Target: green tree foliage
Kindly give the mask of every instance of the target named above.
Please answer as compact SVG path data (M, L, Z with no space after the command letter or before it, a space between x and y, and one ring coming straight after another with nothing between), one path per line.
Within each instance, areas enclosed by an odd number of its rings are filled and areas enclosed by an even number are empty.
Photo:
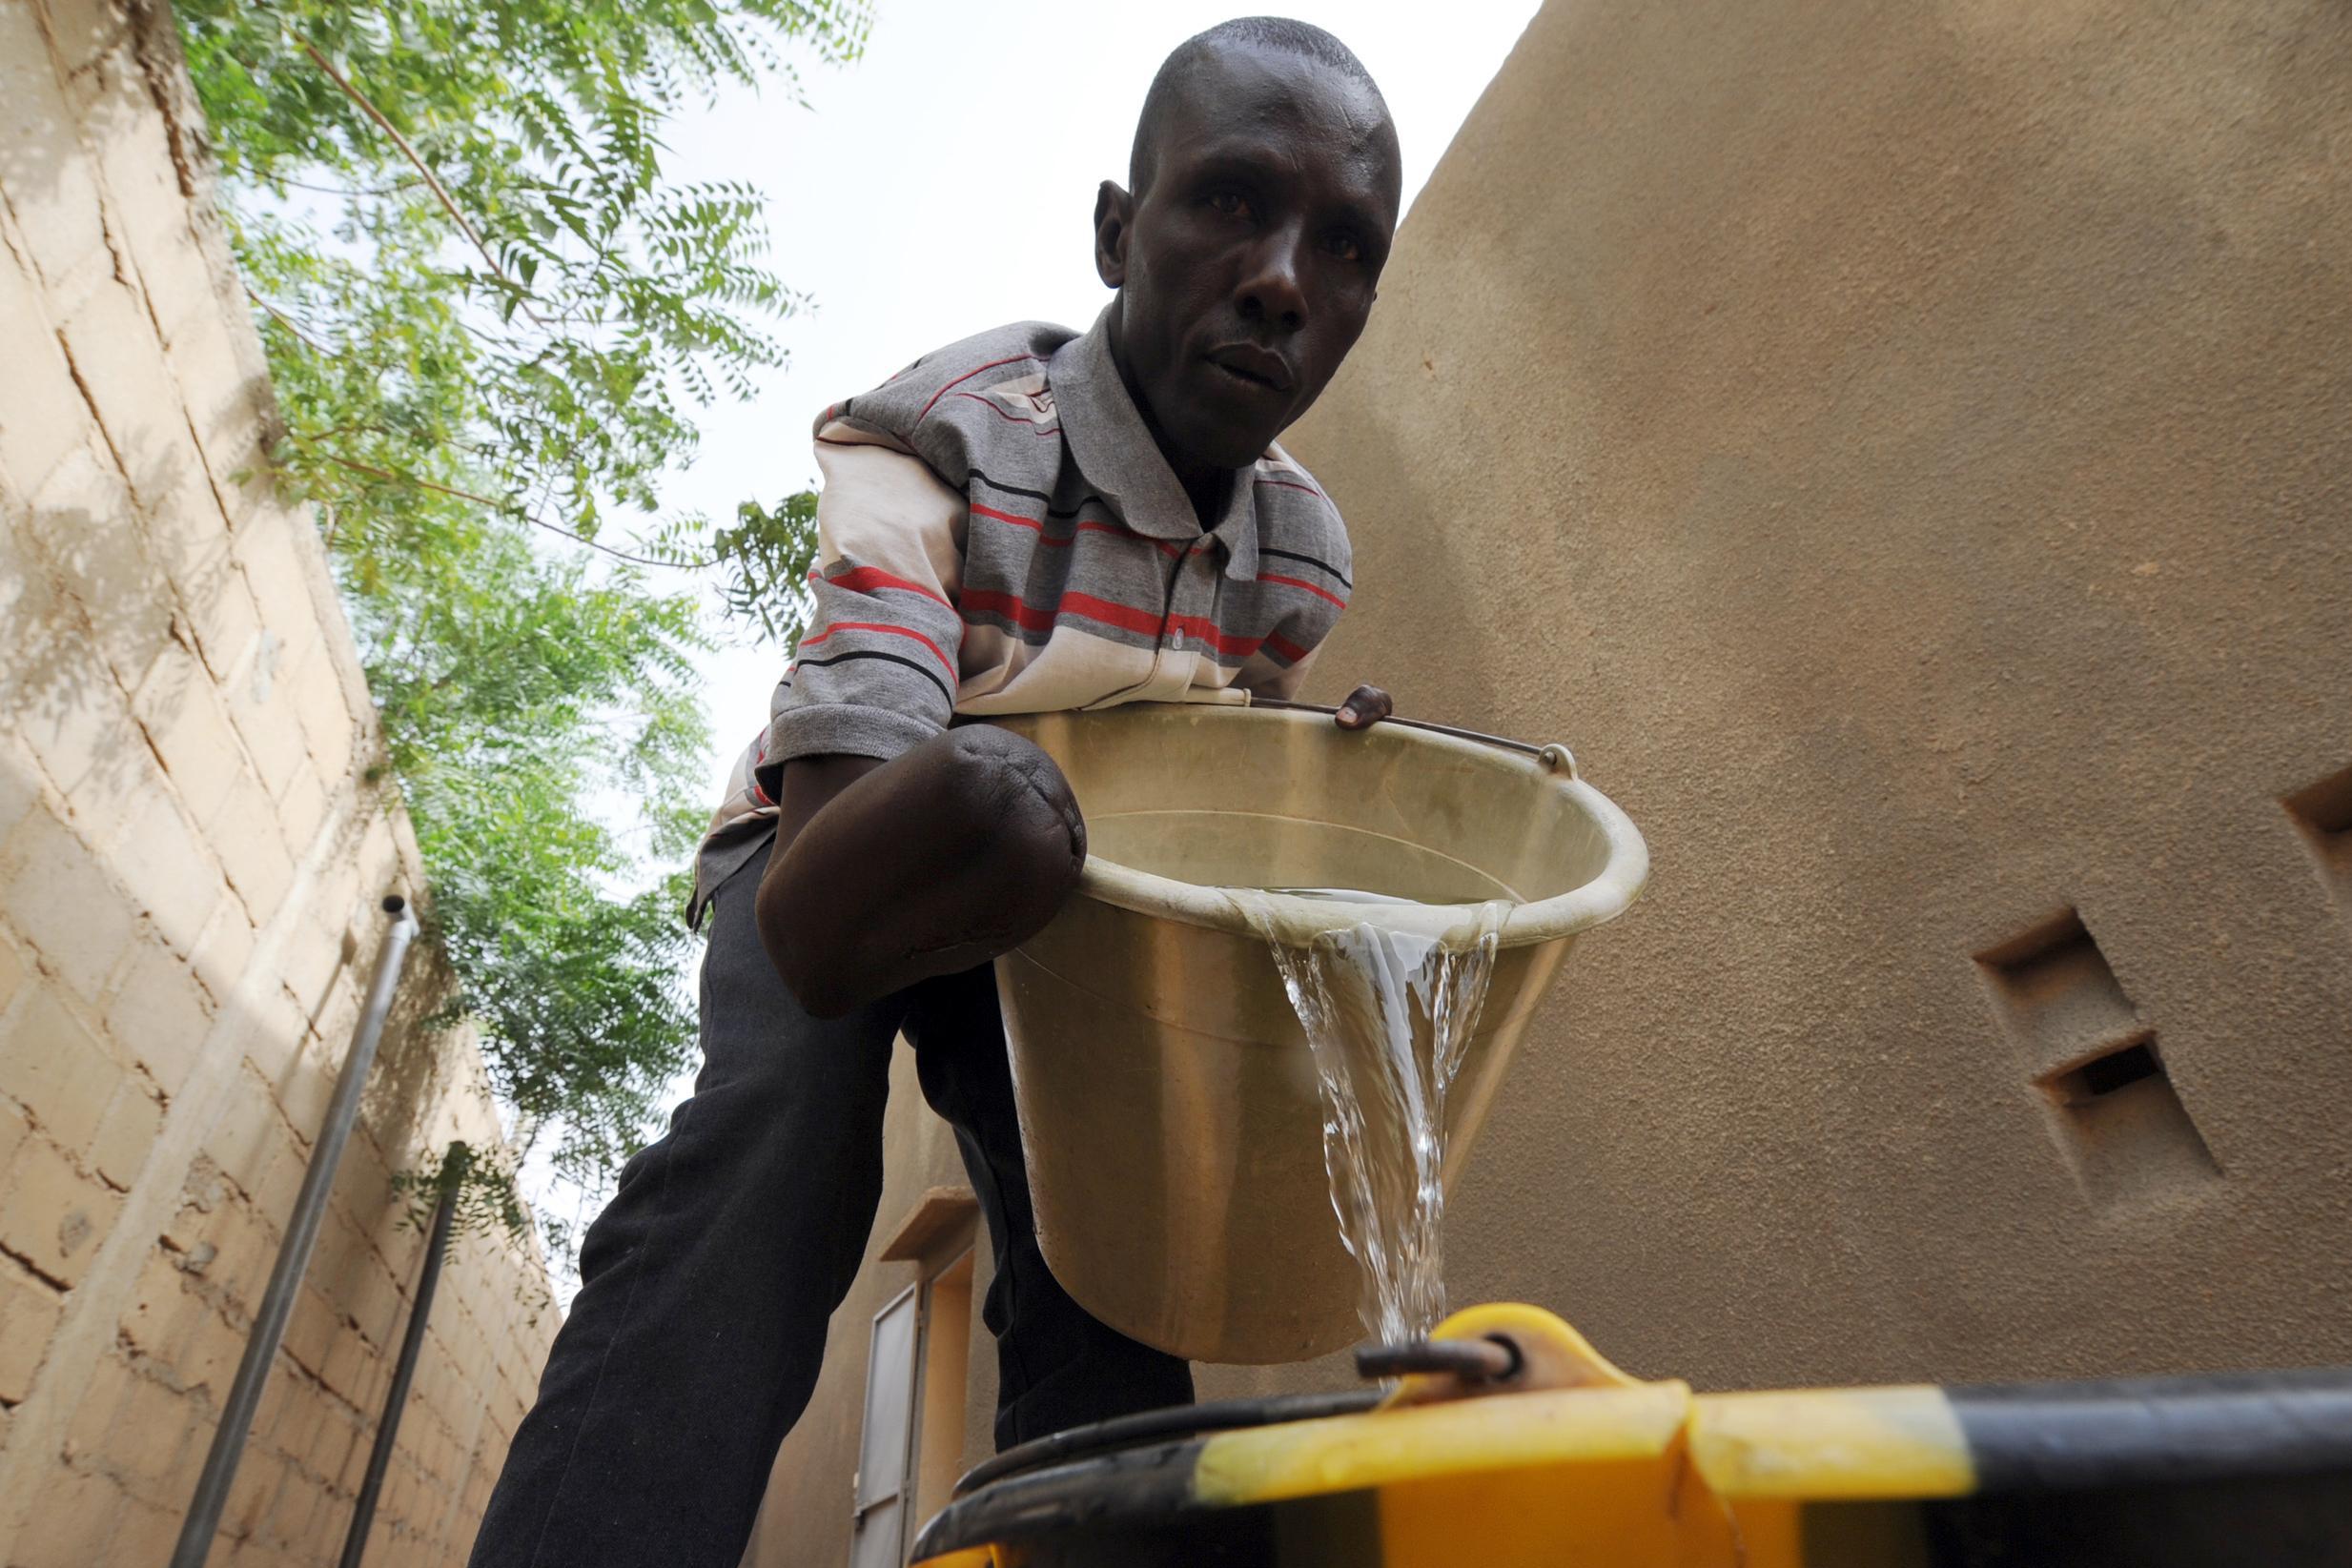
M787 642L799 631L813 535L810 498L744 505L730 526L659 513L658 478L693 455L696 407L751 392L754 377L784 358L773 331L802 301L763 265L766 236L754 191L665 178L661 128L682 105L733 81L798 91L790 56L836 64L855 57L869 27L865 0L176 0L185 47L223 176L228 218L289 428L274 453L282 479L317 502L427 865L430 919L459 982L450 1008L478 1023L495 1088L563 1174L594 1187L645 1134L662 1090L690 1058L693 1029L681 975L691 940L677 917L707 784L695 665L708 647L693 589L714 580L728 607Z

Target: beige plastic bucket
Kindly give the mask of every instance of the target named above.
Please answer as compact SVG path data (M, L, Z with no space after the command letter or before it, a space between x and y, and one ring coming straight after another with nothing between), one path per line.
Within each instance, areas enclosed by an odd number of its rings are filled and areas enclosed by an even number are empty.
M1448 1184L1460 1170L1515 1045L1579 932L1625 910L1646 878L1647 849L1629 819L1576 775L1569 755L1389 721L1365 733L1342 733L1320 709L1137 703L1109 710L992 719L1043 747L1066 772L1088 824L1091 852L1079 892L1042 933L996 965L1042 1252L1070 1294L1106 1323L1141 1341L1197 1361L1260 1364L1306 1360L1358 1337L1359 1273L1340 1243L1323 1168L1320 1110L1309 1049L1267 947L1224 887L1354 887L1423 901L1419 907L1278 897L1268 900L1277 928L1292 943L1368 919L1429 935L1467 934L1480 903L1511 900L1487 1001L1449 1103Z

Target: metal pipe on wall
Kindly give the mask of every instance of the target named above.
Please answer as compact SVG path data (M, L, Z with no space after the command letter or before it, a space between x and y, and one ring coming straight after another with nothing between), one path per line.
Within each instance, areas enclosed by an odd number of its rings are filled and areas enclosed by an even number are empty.
M381 908L392 919L377 956L358 1025L341 1068L251 1332L170 1562L171 1568L203 1568L258 1404L313 1252L334 1180L418 925L404 899L396 894L385 897Z
M458 1141L450 1146L441 1166L439 1197L408 1321L363 1479L357 1497L337 1568L358 1568L398 1435L451 1234L459 1194L470 1162L469 1146Z

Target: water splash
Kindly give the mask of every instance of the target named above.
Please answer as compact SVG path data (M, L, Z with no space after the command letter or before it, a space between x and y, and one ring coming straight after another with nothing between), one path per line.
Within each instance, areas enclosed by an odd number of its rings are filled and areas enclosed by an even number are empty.
M1343 1242L1364 1277L1360 1312L1368 1332L1384 1342L1424 1334L1445 1313L1442 1237L1447 1100L1482 1012L1507 903L1483 905L1468 940L1450 945L1371 923L1320 933L1303 949L1279 941L1264 906L1249 905L1254 922L1270 945L1313 1052L1323 1113L1323 1147L1332 1200ZM1409 902L1335 889L1268 889L1299 896L1383 904Z

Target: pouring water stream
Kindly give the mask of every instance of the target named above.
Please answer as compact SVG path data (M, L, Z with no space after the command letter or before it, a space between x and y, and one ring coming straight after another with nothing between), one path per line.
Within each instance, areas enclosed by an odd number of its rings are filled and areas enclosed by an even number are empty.
M1323 1146L1331 1196L1342 1241L1363 1273L1360 1314L1372 1336L1388 1343L1427 1334L1445 1313L1442 1241L1448 1097L1483 1008L1507 902L1481 905L1467 940L1449 944L1367 922L1318 933L1303 948L1282 940L1269 904L1251 891L1236 889L1237 899L1269 945L1313 1052L1323 1119ZM1358 904L1409 904L1408 900L1340 889L1274 888L1265 892Z

